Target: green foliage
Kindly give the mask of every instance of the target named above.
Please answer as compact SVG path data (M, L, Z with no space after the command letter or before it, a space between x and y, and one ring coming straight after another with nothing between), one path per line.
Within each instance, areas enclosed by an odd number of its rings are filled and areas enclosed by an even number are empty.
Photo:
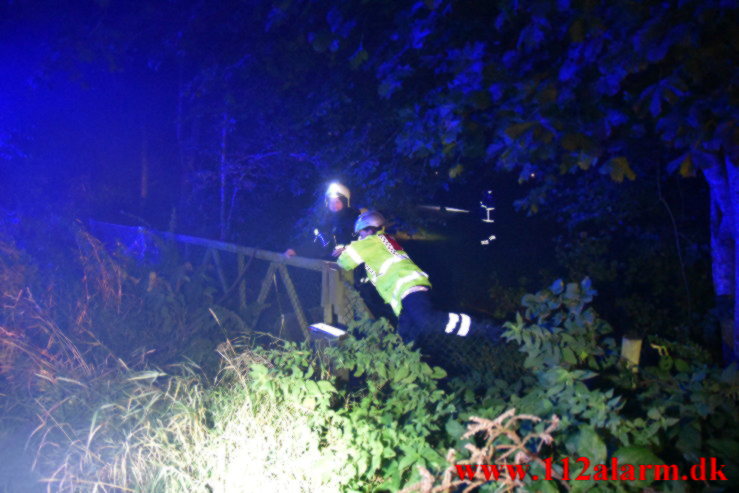
M369 145L385 159L355 153L358 165L352 168L358 182L393 183L406 180L409 166L415 173L421 195L438 185L468 178L477 180L488 168L517 171L522 182L535 182L520 207L536 213L551 192L569 186L568 176L587 173L593 183L603 179L620 183L647 178L658 166L689 176L698 168L708 166L720 151L730 151L736 111L732 102L733 46L722 33L736 31L736 8L721 0L666 3L654 0L616 5L583 1L557 2L534 0L521 4L499 1L469 3L444 0L421 3L385 2L376 3L304 2L279 3L267 23L270 29L300 25L305 34L303 43L312 47L318 60L332 63L332 72L344 74L342 81L362 91L370 80L376 93L361 93L366 104L366 132L357 132L353 122L336 132L356 149ZM344 122L344 114L353 114L355 99L350 96L334 105L331 122ZM387 164L403 158L403 169L389 170ZM393 111L386 111L386 102L394 103ZM380 126L396 133L376 131Z
M643 368L641 381L637 383L639 392L635 395L641 405L649 408L649 415L676 425L665 431L665 445L669 444L686 459L696 461L702 456L718 456L731 463L734 470L738 467L736 456L739 435L733 423L739 409L739 373L735 364L722 369L709 364L705 352L694 345L677 344L651 337L653 347L658 348L659 360L657 365Z
M710 366L702 349L659 339L650 341L661 357L655 366L644 365L636 375L621 365L609 325L590 306L596 294L588 278L578 283L553 282L547 289L522 297L522 312L506 325L505 344L495 350L491 372L448 379L444 370L427 365L418 351L405 344L386 322L356 321L341 344L316 352L311 347L287 342L270 349L232 346L228 341L218 348L224 365L213 383L207 382L191 364L161 370L97 372L85 378L47 378L48 391L38 401L40 422L33 439L38 449L38 466L60 491L127 488L145 491L250 491L278 486L292 491L424 491L433 475L441 478L453 465L505 458L511 464L531 464L533 473L543 474L543 458L552 458L555 476L562 474L562 459L570 459L570 480L534 481L529 477L521 483L480 482L480 492L517 488L548 491L639 491L651 484L651 476L645 482L577 480L580 456L594 464L607 464L612 457L635 464L676 464L685 469L702 457L719 457L733 481L737 479L735 460L739 437L733 425L739 409L739 378L734 366L723 370ZM672 492L686 486L678 481L666 485ZM504 456L515 443L515 456ZM517 347L521 357L509 354Z
M437 466L444 461L437 447L444 438L442 432L445 421L455 409L448 394L438 387L437 380L447 375L440 367L433 368L422 362L420 353L403 344L398 335L392 331L385 320L374 323L362 322L354 328L354 333L361 338L349 338L339 347L326 349L324 356L331 365L316 370L317 361L308 351L288 345L285 349L267 354L276 367L271 371L283 382L296 377L307 387L313 405L314 394L318 396L316 409L328 412L329 396L337 407L331 411L331 426L349 443L347 463L339 470L334 469L331 473L346 477L351 491L363 491L369 488L396 490L409 479L417 477L416 465ZM300 399L287 394L287 387L270 383L271 391L280 392L283 399ZM308 380L318 374L332 380ZM347 381L338 380L334 374L349 376Z
M195 271L188 262L183 262L164 244L158 245L169 261L156 265L135 259L121 251L112 252L76 222L55 215L41 220L25 215L24 220L0 224L0 372L0 409L11 409L20 420L24 411L35 415L35 401L51 390L59 377L83 382L92 376L127 369L139 369L152 362L163 365L189 357L206 371L215 372L221 363L214 350L218 340L250 333L250 328L243 320L247 313L237 313L225 307L216 298L212 273L204 269ZM15 244L14 238L22 241L23 248ZM38 234L47 228L50 234Z
M730 424L739 411L736 370L733 366L723 370L707 365L708 357L697 347L663 342L659 365L643 367L638 376L626 371L619 361L614 340L608 336L612 330L589 305L596 293L586 278L580 283L565 284L560 279L541 292L524 296L522 302L525 312L507 325L506 338L519 344L528 373L521 376L518 385L492 385L476 401L487 404L476 408L474 399L468 399L461 417L476 416L495 417L507 406L515 407L518 412L543 416L557 415L560 420L554 445L543 455L559 460L569 456L573 463L579 457L588 457L592 464L605 463L611 457L627 457L636 464L677 463L684 469L697 462L699 457L714 456L736 470L733 459L739 436ZM619 484L598 483L598 491L621 491ZM569 487L580 492L588 483L572 479ZM644 487L649 482L632 485ZM707 444L702 437L711 436Z
M189 261L181 260L175 246L152 237L146 239L155 243L164 261L158 264L152 264L130 255L122 246L111 254L97 238L80 229L77 234L77 241L80 252L79 262L85 274L81 281L73 278L65 280L70 284L80 283L82 291L89 294L84 309L76 323L89 329L107 348L127 361L139 358L161 365L167 364L186 355L209 371L215 371L220 363L214 351L215 341L250 333L251 329L244 320L249 313L239 313L223 305L224 300L217 298L216 273L204 264L195 269Z
M509 324L509 338L523 346L527 355L524 365L535 370L543 368L551 369L564 368L569 369L584 365L593 370L613 365L616 357L614 340L603 337L611 332L610 326L597 316L593 308L587 306L593 299L596 293L590 282L587 278L579 284L573 283L565 284L560 280L555 281L550 287L534 295L528 294L521 299L525 312L524 316L518 315L515 323ZM524 324L524 318L536 322L532 324Z
M60 491L74 491L87 485L98 488L125 487L149 491L162 487L169 491L186 491L206 487L221 491L254 491L231 475L237 470L247 475L238 459L256 463L249 468L265 471L250 484L265 484L269 475L278 484L286 484L285 471L291 470L303 491L337 491L365 491L369 489L397 490L402 484L418 478L417 465L435 467L444 463L439 442L445 439L443 424L454 410L450 396L436 385L445 372L420 362L420 354L404 345L385 323L366 324L355 329L367 337L348 340L342 347L329 349L322 358L305 347L289 343L278 349L236 352L228 343L220 348L225 363L215 386L209 386L188 364L167 374L156 370L96 376L85 381L58 379L40 401L42 419L33 438L41 457L38 467ZM244 433L259 433L260 439L281 448L264 457L258 450L263 448L254 437L243 439ZM296 453L314 454L307 470L296 470L296 464L305 462ZM224 464L217 458L226 453L234 457ZM344 369L352 373L349 381L339 377Z
M99 375L85 382L55 382L55 392L49 392L40 404L40 422L30 442L37 448L37 467L55 491L199 491L242 492L271 490L311 492L316 491L336 491L341 477L330 475L333 466L344 461L341 437L328 434L321 438L313 429L325 427L330 415L319 412L326 407L321 396L331 396L331 387L323 381L314 387L301 380L281 380L277 391L267 377L267 361L248 351L235 354L231 345L224 344L221 349L224 365L217 385L209 384L193 365L179 365L166 374L160 371L122 372L115 375Z

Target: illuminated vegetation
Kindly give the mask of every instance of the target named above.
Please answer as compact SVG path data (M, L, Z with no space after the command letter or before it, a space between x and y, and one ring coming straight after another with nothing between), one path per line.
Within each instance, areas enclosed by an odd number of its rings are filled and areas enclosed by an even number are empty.
M737 435L733 423L739 407L739 380L735 367L716 368L700 348L652 338L658 350L657 364L645 363L637 374L622 365L611 328L590 306L596 293L588 280L568 284L558 281L537 293L524 296L519 314L506 327L507 345L484 352L486 359L473 361L461 376L449 376L440 368L431 367L384 322L356 321L344 343L318 354L305 345L279 341L270 349L251 346L246 335L229 337L217 347L221 366L214 373L191 362L154 365L143 354L124 363L85 327L83 313L94 326L112 316L124 327L128 316L139 321L136 275L96 246L95 239L79 231L77 248L98 253L78 265L77 280L66 278L64 293L81 295L66 318L50 301L61 294L28 255L8 241L4 242L2 334L3 384L11 391L2 396L6 423L25 415L35 422L29 441L36 469L54 491L399 491L453 491L450 464L474 464L483 459L530 466L541 474L542 460L587 457L595 465L616 457L637 464L676 464L686 468L700 457L719 457L731 481L714 485L731 489L736 480ZM559 480L498 483L503 488L556 491L588 485L572 478L566 484ZM185 309L171 296L163 319L151 311L151 325L128 325L134 339ZM638 491L651 482L598 483L598 491ZM474 349L461 346L451 349L469 357ZM483 483L480 491L494 491L496 484ZM160 271L156 276L165 283L169 274ZM680 481L666 486L680 492ZM43 300L32 297L35 292L45 292ZM706 485L691 483L688 487L700 490ZM513 443L516 454L506 456Z

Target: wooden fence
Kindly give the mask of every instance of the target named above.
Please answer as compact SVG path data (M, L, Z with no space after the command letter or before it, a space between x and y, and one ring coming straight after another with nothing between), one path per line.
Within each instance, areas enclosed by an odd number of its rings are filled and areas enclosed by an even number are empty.
M306 339L310 338L309 324L320 321L330 324L346 324L354 317L363 313L369 314L369 311L359 296L351 296L353 289L348 281L348 276L341 271L335 262L297 256L289 257L276 252L198 237L133 227L128 227L107 223L95 222L93 230L114 230L119 232L124 230L136 235L137 241L146 244L146 236L150 235L184 246L188 252L189 258L193 256L192 246L203 250L202 259L196 269L204 269L212 264L217 276L216 280L222 292L220 299L224 300L235 297L239 308L244 309L249 302L247 298L247 285L252 282L260 282L250 267L254 261L268 262L268 266L255 301L258 307L264 307L273 286L277 286L277 279L280 279L285 288L293 311L303 334ZM296 288L288 267L314 272L320 276L320 303L322 315L322 320L309 320L299 292ZM235 268L225 268L226 265L234 265L234 258L229 259L225 256L235 256Z

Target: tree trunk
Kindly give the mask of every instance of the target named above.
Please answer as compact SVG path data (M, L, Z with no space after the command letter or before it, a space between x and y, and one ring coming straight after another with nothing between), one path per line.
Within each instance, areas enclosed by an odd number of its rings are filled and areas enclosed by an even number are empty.
M739 362L739 297L737 294L737 288L739 285L739 163L733 162L727 157L725 160L725 165L727 169L729 194L731 206L733 207L733 237L734 259L734 294L733 327L731 327L732 341L733 343L731 347L732 352L730 360L727 359L727 363L731 361L735 362Z
M221 134L220 157L220 167L219 172L220 178L219 189L219 198L220 202L219 219L220 229L219 238L222 242L226 240L227 223L226 218L226 191L227 165L226 156L227 146L228 124L229 120L228 116L228 112L224 111L223 116Z
M148 138L145 124L142 128L142 139L141 162L140 185L140 212L144 212L149 192L149 167L148 144Z
M739 361L739 309L736 289L739 278L739 247L738 243L739 219L739 169L727 158L722 162L717 160L714 165L703 169L703 173L709 185L711 205L710 213L711 221L710 227L711 235L712 271L718 311L721 328L722 348L725 362Z
M177 89L178 87L175 123L175 128L177 145L178 173L177 203L181 206L184 201L183 196L187 179L187 175L185 163L185 147L183 130L185 90L184 77L184 57L181 50L177 60Z

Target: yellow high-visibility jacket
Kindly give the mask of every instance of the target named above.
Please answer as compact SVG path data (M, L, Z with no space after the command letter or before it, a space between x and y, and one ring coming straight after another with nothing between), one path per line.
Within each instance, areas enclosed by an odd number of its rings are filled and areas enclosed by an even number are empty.
M402 309L401 300L408 291L420 286L431 287L428 275L419 268L408 256L401 246L390 236L382 232L354 241L346 247L337 260L338 265L345 270L352 270L364 262L369 279L385 302L390 304L395 314L399 315Z

